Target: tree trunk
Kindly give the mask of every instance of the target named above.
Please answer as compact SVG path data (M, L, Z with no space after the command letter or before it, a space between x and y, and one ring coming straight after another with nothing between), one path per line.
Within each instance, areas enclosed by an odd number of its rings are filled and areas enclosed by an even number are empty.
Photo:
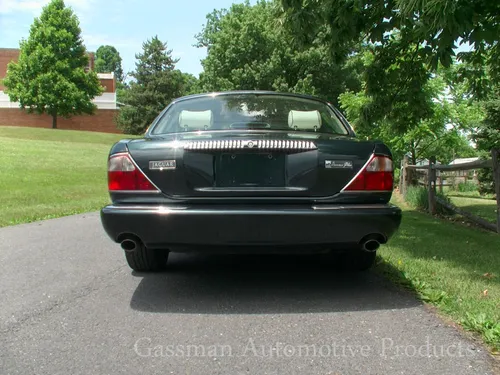
M52 115L52 129L57 129L57 115L58 114L54 113Z
M410 147L410 151L411 163L412 165L416 165L417 161L416 154L416 148L414 143L413 141Z

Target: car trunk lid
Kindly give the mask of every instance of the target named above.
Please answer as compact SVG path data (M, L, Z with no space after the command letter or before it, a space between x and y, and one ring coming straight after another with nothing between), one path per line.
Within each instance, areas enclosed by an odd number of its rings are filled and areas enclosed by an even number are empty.
M220 134L216 132L204 132L199 135L194 134L156 139L131 140L128 145L129 152L136 163L150 180L166 195L179 198L200 197L251 197L264 196L287 197L327 197L340 192L366 163L374 151L374 143L359 141L349 136L306 134L299 132L259 132L245 133L236 132Z

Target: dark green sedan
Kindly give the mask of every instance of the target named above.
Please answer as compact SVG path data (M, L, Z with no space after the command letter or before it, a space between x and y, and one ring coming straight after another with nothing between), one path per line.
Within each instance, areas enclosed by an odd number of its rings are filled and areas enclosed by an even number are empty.
M194 95L180 98L172 102L153 122L142 139L122 140L111 147L108 164L108 185L112 203L101 210L101 218L104 229L113 241L120 243L130 267L138 271L152 271L165 269L169 252L240 253L334 253L345 266L355 270L366 270L373 264L378 246L387 242L400 226L401 210L389 203L393 189L393 164L390 150L381 142L359 140L341 113L330 104L315 97L262 91L239 91Z

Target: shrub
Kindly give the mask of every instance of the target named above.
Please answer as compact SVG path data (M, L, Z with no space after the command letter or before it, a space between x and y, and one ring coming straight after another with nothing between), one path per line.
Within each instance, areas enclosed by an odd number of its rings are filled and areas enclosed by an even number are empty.
M409 186L407 191L406 198L407 203L412 207L419 210L428 210L429 206L428 195L427 189L423 187L417 186ZM436 204L436 214L445 215L450 214L450 211L446 208L439 204ZM439 193L435 193L439 198L447 202L450 202L450 200L446 195Z
M478 187L479 192L481 195L490 194L494 194L495 190L493 178L493 173L492 168L484 168L479 170L478 175L479 186Z
M428 195L427 191L424 187L416 186L409 186L407 190L406 196L406 200L408 204L412 207L416 209L423 210L428 210Z
M395 168L394 171L394 184L395 186L399 186L400 175L401 171L400 168Z
M458 191L463 193L466 192L473 192L478 190L478 185L472 182L466 182L462 183L459 183L458 186Z

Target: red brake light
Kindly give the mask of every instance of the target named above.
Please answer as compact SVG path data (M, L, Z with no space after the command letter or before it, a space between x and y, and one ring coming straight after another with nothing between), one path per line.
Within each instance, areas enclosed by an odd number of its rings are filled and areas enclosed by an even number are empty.
M343 190L346 191L393 191L393 164L391 158L384 156L377 156L373 155L370 160L362 170L358 174Z
M111 191L157 191L157 189L137 167L134 164L128 154L123 153L111 156L108 162L108 189Z

